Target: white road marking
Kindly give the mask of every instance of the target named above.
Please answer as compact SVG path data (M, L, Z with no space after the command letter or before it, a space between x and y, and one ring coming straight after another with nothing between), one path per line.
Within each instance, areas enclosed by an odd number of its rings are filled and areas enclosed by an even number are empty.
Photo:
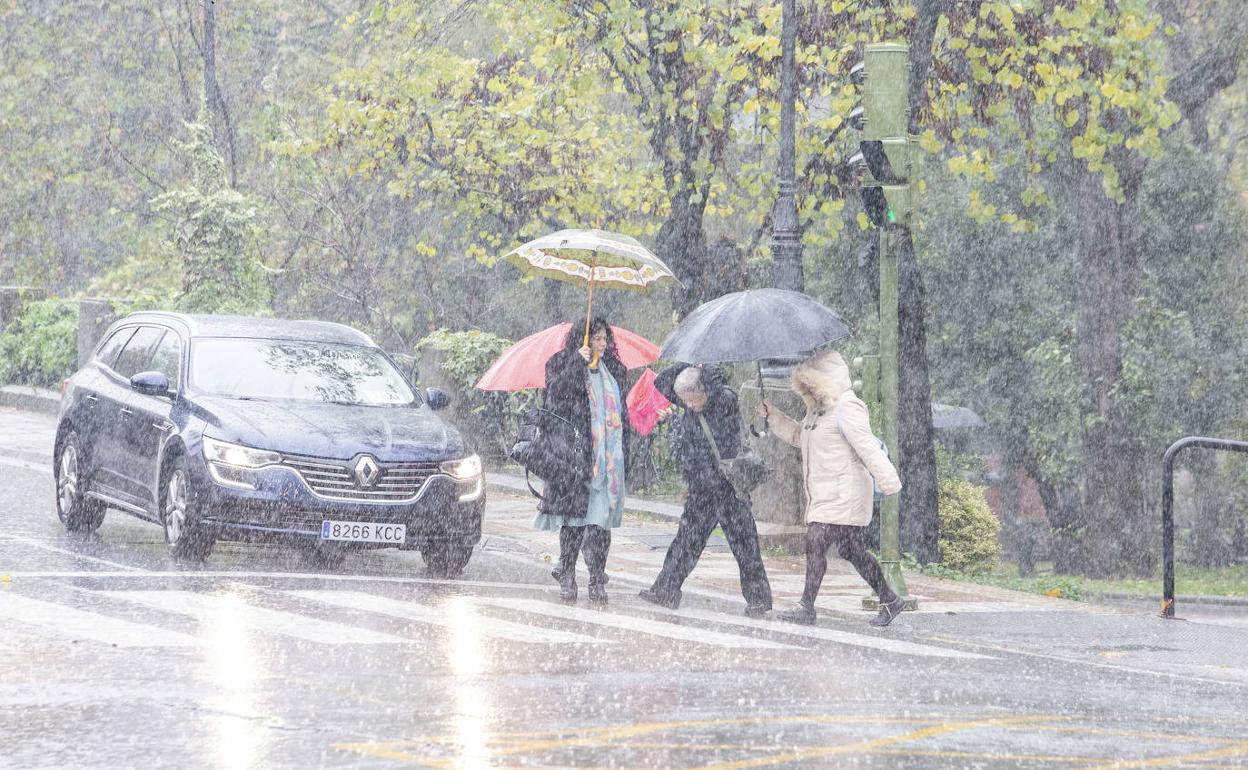
M252 606L232 595L212 595L189 591L137 591L100 591L96 593L113 598L137 603L171 613L191 616L204 625L221 623L223 618L246 625L254 630L297 638L321 644L375 644L406 643L410 641L401 637L317 619L287 612Z
M1037 612L1070 611L1076 608L1060 600L1047 600L1032 602L1002 601L936 601L918 597L919 605L918 610L906 611L922 614L971 613L1010 612ZM843 612L862 613L862 596L842 596L830 595L815 602L818 608ZM1082 611L1089 611L1087 605L1077 608Z
M79 553L75 551L50 545L38 540L17 535L0 535L0 540L8 540L22 543L31 547L70 556L74 558L104 565L127 571L131 573L142 573L146 571L124 564ZM82 574L95 574L87 572Z
M313 580L327 582L380 582L384 583L523 590L547 593L559 590L550 580L538 583L495 582L371 575L351 575L324 573L267 572L232 571L192 571L146 570L118 565L126 568L127 572L93 571L16 571L5 573L11 578L143 578L216 579L220 578Z
M458 625L458 621L443 609L359 592L345 591L287 591L283 593L344 608L366 611L416 621L421 623L450 628ZM613 643L609 640L553 629L537 627L491 618L483 618L478 633L488 637L529 643L552 644L590 644Z
M751 637L734 635L654 620L642 617L561 605L538 600L498 598L475 598L476 602L489 606L613 628L683 641L687 641L733 649L754 649L791 650L800 648L789 645Z
M754 619L729 615L701 609L686 609L670 613L674 616L684 616L718 623L759 629L796 636L914 656L968 659L993 659L989 656L958 650L926 645L888 638L854 633L814 626L802 626L771 620Z
M126 621L60 604L31 599L6 592L0 594L0 617L48 629L58 634L77 639L83 638L120 647L189 647L201 644L199 640L189 635L164 630L157 627Z

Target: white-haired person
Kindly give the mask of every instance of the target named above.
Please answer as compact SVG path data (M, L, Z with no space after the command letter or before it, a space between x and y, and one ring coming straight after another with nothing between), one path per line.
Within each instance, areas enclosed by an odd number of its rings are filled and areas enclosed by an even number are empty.
M723 370L714 366L699 367L678 364L665 370L656 378L655 386L670 401L683 410L672 427L672 445L680 460L688 492L677 533L667 552L662 569L650 588L639 593L644 600L671 609L678 608L682 598L681 587L695 566L707 541L717 525L721 527L738 564L742 593L747 603L745 614L750 617L763 617L772 607L771 590L761 556L757 532L749 501L739 498L721 471L700 420L704 420L723 459L735 458L741 449L741 419L736 393L728 386Z
M866 404L854 394L849 370L840 354L829 350L804 361L793 370L790 384L806 404L806 415L799 423L765 400L759 411L770 419L773 434L801 451L806 502L806 572L804 592L797 608L776 614L780 620L809 625L816 620L815 602L826 570L828 550L835 545L840 557L850 562L881 600L879 614L869 622L876 627L887 626L903 610L903 601L890 587L877 560L867 550L863 534L873 515L874 485L887 495L897 494L902 486L898 473L872 433Z

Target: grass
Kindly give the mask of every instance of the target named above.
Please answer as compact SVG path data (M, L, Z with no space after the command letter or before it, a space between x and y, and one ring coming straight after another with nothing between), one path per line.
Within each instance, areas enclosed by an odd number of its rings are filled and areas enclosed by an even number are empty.
M911 562L906 565L907 569L915 569L926 575L1046 595L1078 600L1088 599L1092 593L1117 593L1156 597L1162 592L1160 571L1153 577L1106 580L1054 573L1049 563L1038 564L1036 572L1029 576L1020 576L1016 565L1007 562L989 572L973 575L958 572L936 564L921 567ZM1224 567L1206 568L1177 564L1175 570L1176 594L1233 597L1248 597L1248 563Z

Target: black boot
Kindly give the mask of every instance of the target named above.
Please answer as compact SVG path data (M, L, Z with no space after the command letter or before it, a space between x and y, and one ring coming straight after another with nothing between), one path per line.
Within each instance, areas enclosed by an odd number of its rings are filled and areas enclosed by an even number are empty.
M802 625L815 625L817 615L814 606L803 603L790 610L783 611L776 614L776 618L782 621L794 623Z
M560 530L560 558L559 565L552 572L552 576L560 583L560 599L566 603L574 603L577 599L576 564L581 548L585 528L564 526Z
M605 572L605 568L611 540L611 534L609 530L590 525L586 529L583 552L590 578L588 595L591 602L601 605L605 605L608 599L605 587L609 579Z
M682 596L678 594L671 596L661 593L652 587L639 592L639 597L649 603L672 610L677 610L680 605Z

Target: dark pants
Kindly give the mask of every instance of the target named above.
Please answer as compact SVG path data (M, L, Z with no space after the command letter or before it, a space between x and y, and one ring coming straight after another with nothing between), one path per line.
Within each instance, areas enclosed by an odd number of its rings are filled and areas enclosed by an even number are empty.
M666 599L679 600L682 585L696 565L706 543L717 525L721 526L739 568L742 593L748 605L770 609L772 605L771 591L760 551L756 526L749 505L726 490L717 490L710 493L691 491L686 501L675 538L668 549L663 566L652 587L654 592Z
M559 573L564 574L574 574L578 555L583 554L585 563L590 576L590 585L605 585L607 581L605 567L611 542L611 531L595 525L585 526L563 526L560 530L560 556Z
M896 595L886 581L879 563L867 550L863 534L865 527L812 522L808 526L806 536L806 573L805 586L801 601L804 606L813 607L827 567L827 553L834 544L841 558L850 562L876 593L882 603L888 603L896 600Z

